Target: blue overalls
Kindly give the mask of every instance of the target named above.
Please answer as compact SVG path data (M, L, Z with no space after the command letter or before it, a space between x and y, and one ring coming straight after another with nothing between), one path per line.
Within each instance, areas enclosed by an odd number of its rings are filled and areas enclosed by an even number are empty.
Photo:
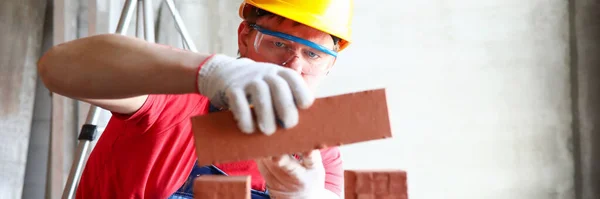
M201 167L197 165L197 161L195 161L194 167L186 180L182 186L172 195L167 199L193 199L193 184L195 177L202 175L227 175L227 174L213 165ZM251 192L251 199L271 199L266 190L265 192L252 189ZM208 112L215 112L220 110L214 107L211 105Z

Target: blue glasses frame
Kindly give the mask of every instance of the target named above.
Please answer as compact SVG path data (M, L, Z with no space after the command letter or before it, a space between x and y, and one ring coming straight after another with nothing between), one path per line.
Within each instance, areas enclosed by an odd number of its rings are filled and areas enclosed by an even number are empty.
M337 58L337 52L334 51L323 46L307 40L298 37L283 33L269 30L263 28L255 24L251 24L250 26L254 29L264 34L281 38L295 42L302 44L309 47L313 48L330 55Z

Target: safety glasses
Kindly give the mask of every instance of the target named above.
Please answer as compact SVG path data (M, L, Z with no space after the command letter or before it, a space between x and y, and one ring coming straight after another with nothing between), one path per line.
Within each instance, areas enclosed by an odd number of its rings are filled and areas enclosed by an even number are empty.
M337 52L310 41L284 33L267 30L255 24L249 25L258 32L254 41L254 48L257 53L269 60L284 66L290 61L296 58L303 62L302 67L302 73L308 75L318 75L326 73L330 64L337 58Z

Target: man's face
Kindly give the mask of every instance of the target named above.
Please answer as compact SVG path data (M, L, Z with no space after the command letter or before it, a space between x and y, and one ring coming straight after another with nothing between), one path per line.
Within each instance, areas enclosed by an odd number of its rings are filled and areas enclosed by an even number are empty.
M294 42L289 43L276 41L270 38L278 38L261 33L251 26L247 22L243 22L238 29L238 43L241 56L251 59L258 62L267 62L276 64L293 69L302 75L305 81L312 90L315 91L319 82L325 77L335 61L335 57L313 49L304 45ZM331 36L328 34L290 20L273 17L261 17L256 23L260 28L293 36L312 42L328 49L334 49L334 42ZM275 53L275 48L282 53ZM283 48L287 50L279 50Z

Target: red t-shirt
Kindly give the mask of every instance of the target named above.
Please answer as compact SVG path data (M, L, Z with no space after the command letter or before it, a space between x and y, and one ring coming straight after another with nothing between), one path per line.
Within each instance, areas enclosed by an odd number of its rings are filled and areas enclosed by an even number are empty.
M179 189L190 173L196 158L190 117L208 113L208 99L198 94L184 94L182 95L150 95L143 106L135 113L131 115L122 115L114 113L107 126L88 159L77 190L76 198L166 198ZM334 147L322 151L323 162L326 170L326 189L341 195L343 183L343 170L339 149ZM264 189L264 181L260 175L254 161L243 161L233 163L214 165L230 175L252 175L252 188L257 189Z

